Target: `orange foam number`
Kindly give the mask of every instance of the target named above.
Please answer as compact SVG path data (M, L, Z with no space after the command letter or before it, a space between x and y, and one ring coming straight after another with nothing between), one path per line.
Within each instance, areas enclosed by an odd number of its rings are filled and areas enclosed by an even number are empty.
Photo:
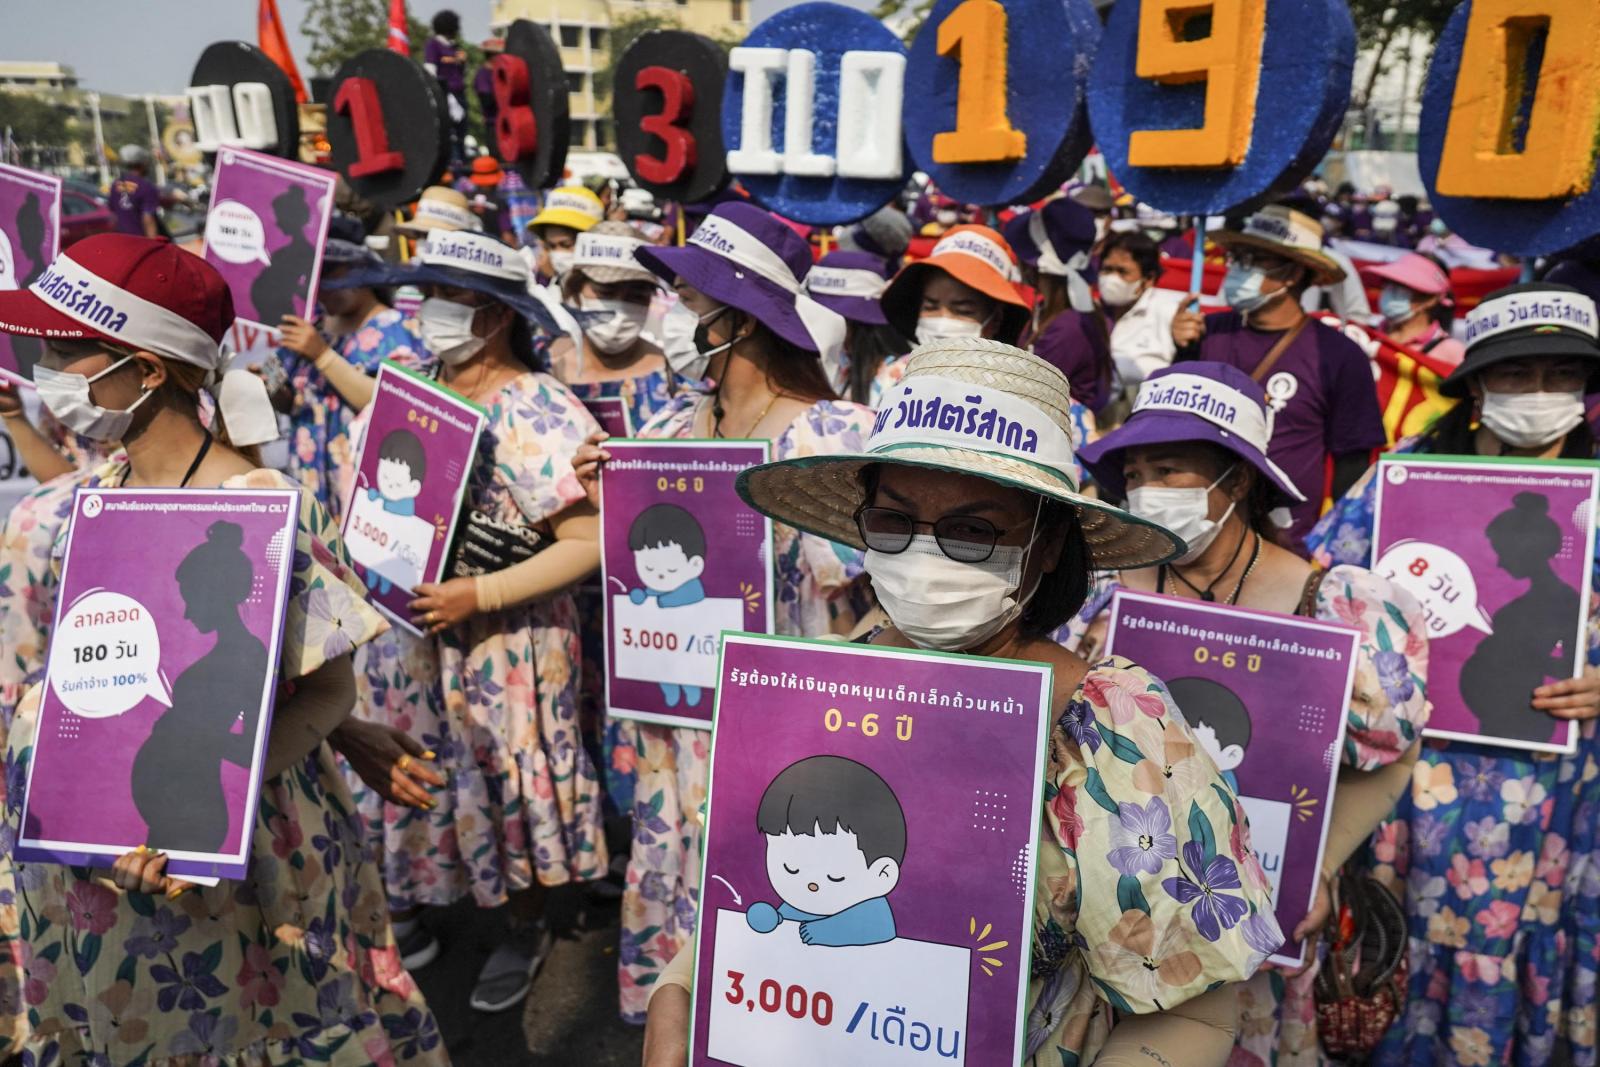
M1172 85L1205 82L1204 126L1196 129L1137 130L1130 134L1129 163L1136 167L1224 168L1242 164L1250 146L1260 72L1266 0L1142 0L1135 69L1137 76ZM1210 14L1210 35L1197 39L1185 39L1192 20Z
M959 55L960 70L957 91L956 130L935 134L932 145L933 162L944 164L1009 162L1021 159L1026 155L1026 135L1012 126L1007 116L1007 11L997 0L963 0L938 27L937 49L940 56Z
M1472 0L1436 183L1437 192L1447 195L1523 199L1556 199L1588 191L1594 174L1596 137L1600 130L1600 55L1594 46L1600 37L1600 5L1593 0ZM1520 152L1515 146L1527 90L1529 46L1542 37L1543 51Z

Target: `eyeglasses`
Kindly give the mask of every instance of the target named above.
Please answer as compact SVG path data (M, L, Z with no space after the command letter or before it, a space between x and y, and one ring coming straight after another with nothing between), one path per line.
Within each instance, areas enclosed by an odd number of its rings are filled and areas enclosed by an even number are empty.
M942 552L950 559L965 563L982 563L991 557L998 539L1007 532L986 519L974 516L948 515L931 522L917 520L899 510L874 506L861 506L855 513L854 517L863 542L872 550L886 554L896 554L906 551L919 528L929 528Z

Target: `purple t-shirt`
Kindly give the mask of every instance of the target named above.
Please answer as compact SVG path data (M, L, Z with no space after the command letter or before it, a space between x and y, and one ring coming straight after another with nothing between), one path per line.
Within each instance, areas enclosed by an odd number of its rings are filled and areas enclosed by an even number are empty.
M1034 353L1061 371L1068 379L1072 398L1098 414L1110 400L1109 349L1106 331L1094 317L1069 308L1052 318L1038 337L1033 339L1029 346Z
M1325 490L1327 457L1369 452L1387 443L1369 358L1359 346L1334 328L1312 319L1282 354L1262 383L1276 415L1268 453L1307 499L1292 510L1291 538L1297 545L1318 519ZM1228 311L1206 317L1206 333L1199 347L1198 359L1228 364L1251 374L1283 334L1249 329L1238 312Z
M460 97L465 91L465 73L467 57L465 51L453 42L447 41L435 35L425 43L424 62L433 66L438 80L450 94Z
M142 176L131 173L124 173L110 186L109 207L114 217L116 232L141 236L145 234L142 216L157 214L160 204L159 193L155 186Z

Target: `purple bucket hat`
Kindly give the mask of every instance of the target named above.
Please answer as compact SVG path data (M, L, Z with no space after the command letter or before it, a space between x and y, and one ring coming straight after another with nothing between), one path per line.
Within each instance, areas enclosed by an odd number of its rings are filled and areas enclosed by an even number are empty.
M807 296L803 283L813 263L808 243L784 222L751 203L721 203L700 223L684 247L642 247L635 252L636 259L671 285L677 277L719 302L751 315L789 343L826 356L841 349L846 331L843 317Z
M810 271L806 279L806 289L813 299L851 321L879 326L888 324L879 300L893 273L886 258L869 253L857 251L837 251L824 256Z
M1099 484L1118 497L1126 495L1121 453L1132 447L1200 441L1216 445L1254 466L1278 491L1278 503L1288 505L1304 503L1304 497L1285 473L1265 455L1272 432L1272 417L1263 388L1248 375L1232 366L1211 362L1189 362L1156 371L1141 386L1131 414L1122 426L1079 450L1078 457Z
M1004 225L1003 234L1023 263L1037 267L1044 251L1044 245L1048 244L1055 258L1064 264L1079 252L1088 252L1096 241L1096 225L1094 212L1067 197L1057 197L1037 210L1017 214Z

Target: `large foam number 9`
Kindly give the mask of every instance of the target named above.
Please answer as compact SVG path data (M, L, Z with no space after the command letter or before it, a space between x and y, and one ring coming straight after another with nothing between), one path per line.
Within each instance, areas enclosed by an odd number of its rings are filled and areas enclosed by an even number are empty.
M1250 143L1260 71L1266 5L1260 0L1215 0L1207 6L1196 7L1193 0L1145 0L1140 13L1136 74L1169 85L1204 83L1204 124L1194 129L1144 129L1131 132L1128 159L1134 166L1209 167L1235 166L1243 161ZM1188 30L1209 13L1211 26L1207 35L1191 40Z
M1025 156L1027 136L1012 125L1007 117L1007 42L1008 20L1005 8L996 0L963 0L938 26L937 45L940 56L960 57L955 130L937 134L933 141L933 159L940 163L970 163L1012 161Z

